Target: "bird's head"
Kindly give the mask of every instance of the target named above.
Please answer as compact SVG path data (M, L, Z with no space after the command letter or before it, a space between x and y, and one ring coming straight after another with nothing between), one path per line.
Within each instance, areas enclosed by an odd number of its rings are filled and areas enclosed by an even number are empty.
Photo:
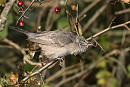
M94 45L88 41L82 36L77 36L76 39L76 43L82 46L87 46Z

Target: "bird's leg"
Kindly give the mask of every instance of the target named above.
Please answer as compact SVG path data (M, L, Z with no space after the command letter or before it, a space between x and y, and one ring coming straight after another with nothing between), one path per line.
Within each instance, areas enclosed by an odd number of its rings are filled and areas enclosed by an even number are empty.
M79 60L85 64L87 63L85 61L79 54L75 56L79 59Z
M57 58L60 62L60 64L58 65L62 66L62 63L64 59L63 60L63 56L62 58Z

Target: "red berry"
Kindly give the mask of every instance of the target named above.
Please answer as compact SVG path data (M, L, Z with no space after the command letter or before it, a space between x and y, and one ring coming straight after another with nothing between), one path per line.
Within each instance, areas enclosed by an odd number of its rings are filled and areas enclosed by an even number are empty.
M55 7L54 9L55 13L58 13L60 11L58 7Z
M19 26L23 27L24 25L24 21L20 21Z
M23 5L23 1L19 1L18 4L19 8L20 7Z

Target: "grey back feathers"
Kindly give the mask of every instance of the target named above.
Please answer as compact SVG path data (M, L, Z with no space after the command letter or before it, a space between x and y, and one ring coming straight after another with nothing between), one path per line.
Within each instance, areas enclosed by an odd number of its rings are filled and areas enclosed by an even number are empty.
M9 28L15 30L24 34L28 36L28 40L36 43L47 45L52 45L52 44L56 46L63 46L74 42L74 40L76 37L77 36L72 33L64 30L59 30L51 31L47 32L45 31L38 33L31 33L22 29L16 27L10 26L9 27Z

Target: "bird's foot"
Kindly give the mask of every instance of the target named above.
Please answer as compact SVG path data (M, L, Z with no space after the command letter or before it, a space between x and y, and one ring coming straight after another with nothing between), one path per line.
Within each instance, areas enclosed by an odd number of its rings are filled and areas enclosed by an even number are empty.
M63 60L65 59L61 58L56 58L60 61L59 65L62 66Z

